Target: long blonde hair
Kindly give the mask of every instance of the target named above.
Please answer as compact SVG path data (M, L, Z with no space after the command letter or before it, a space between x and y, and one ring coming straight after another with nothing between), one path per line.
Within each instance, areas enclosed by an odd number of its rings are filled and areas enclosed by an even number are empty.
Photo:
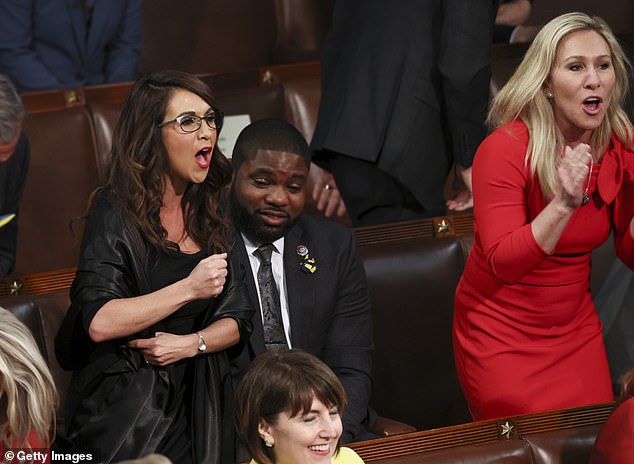
M4 420L0 427L0 439L8 446L25 446L30 433L35 431L40 443L49 443L49 429L55 418L56 390L52 376L29 329L10 312L0 306L0 389L2 400L2 407L7 409L1 412Z
M607 146L613 131L622 143L631 148L632 125L622 107L629 88L628 70L631 66L620 45L609 27L601 18L577 12L562 15L553 19L542 28L527 51L524 58L508 82L493 99L488 119L490 127L495 128L520 118L527 126L530 136L526 154L526 161L530 163L531 174L539 178L541 190L547 198L553 197L557 184L556 170L564 145L563 136L555 122L553 109L544 91L548 79L556 56L557 46L566 35L576 31L591 30L601 35L608 45L615 73L616 80L609 106L599 127L593 131L590 144L595 149Z

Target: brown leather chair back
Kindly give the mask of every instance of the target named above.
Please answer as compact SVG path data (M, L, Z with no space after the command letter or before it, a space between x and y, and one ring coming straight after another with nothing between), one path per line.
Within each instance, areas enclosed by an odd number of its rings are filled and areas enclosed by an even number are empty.
M421 430L470 421L465 401L458 383L453 356L452 337L453 302L455 289L461 275L466 257L460 237L451 236L439 238L423 239L418 238L359 245L360 254L367 276L375 328L375 343L373 371L374 383L371 404L380 415L410 424Z
M24 130L31 144L31 161L20 209L18 245L16 263L16 274L28 274L68 267L77 266L84 221L76 220L85 214L90 193L96 188L99 182L93 140L93 126L88 110L82 106L53 111L28 114L24 124Z
M466 463L489 464L528 464L532 462L529 448L526 444L519 440L503 442L492 443L454 448L450 450L441 450L418 455L409 456L396 460L392 460L393 463L404 464L447 464Z
M313 78L290 80L284 84L284 96L287 110L286 119L299 129L310 144L316 125L321 94L321 82L318 75Z
M122 106L121 104L115 104L93 103L88 108L92 117L95 133L95 155L100 183L105 181L106 169L112 144L112 138L113 132L119 118Z
M602 425L590 425L590 426L540 433L523 437L523 439L530 445L532 458L530 462L536 464L548 464L553 463L568 464L587 463L590 457L590 453Z
M331 28L332 12L336 0L276 0L277 26L277 38L273 54L274 62L285 63L310 60L319 60L324 41Z
M142 25L143 47L140 60L140 71L147 72L170 68L196 73L222 72L240 70L270 64L270 54L276 39L276 23L275 0L250 0L246 1L226 0L154 0L142 2Z
M587 463L596 435L613 410L613 402L594 405L480 421L393 436L387 438L349 444L363 459L365 463L396 464L502 463L529 464L572 464Z

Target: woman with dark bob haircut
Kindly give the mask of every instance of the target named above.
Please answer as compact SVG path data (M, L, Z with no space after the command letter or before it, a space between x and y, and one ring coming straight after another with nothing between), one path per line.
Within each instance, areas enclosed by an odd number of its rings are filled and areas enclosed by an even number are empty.
M113 143L105 184L96 191L92 199L83 238L80 260L71 291L71 307L56 340L56 352L63 367L75 369L66 400L66 436L77 450L101 450L100 462L107 463L159 453L179 464L233 462L234 435L224 404L232 399L226 349L249 337L252 312L247 302L241 276L234 273L227 260L229 227L219 204L231 177L231 165L216 146L223 119L206 85L197 77L178 71L160 71L139 79L132 89L113 134Z
M346 402L345 390L339 380L329 367L313 355L296 349L279 351L268 351L256 357L236 389L236 423L239 435L253 457L251 464L288 464L306 462L329 464L363 464L361 458L350 448L340 448L339 440L342 432L341 414Z

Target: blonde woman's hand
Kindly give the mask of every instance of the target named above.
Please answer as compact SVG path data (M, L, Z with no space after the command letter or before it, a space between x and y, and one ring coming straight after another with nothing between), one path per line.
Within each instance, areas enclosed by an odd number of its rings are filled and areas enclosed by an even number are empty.
M586 144L579 144L573 148L565 146L564 153L557 171L559 182L559 188L555 195L554 201L558 201L563 205L571 209L578 207L581 203L582 197L588 184L588 178L592 164L592 155L590 151L590 146Z
M194 299L202 299L216 296L222 292L228 271L227 270L227 253L221 253L212 255L200 261L186 279Z

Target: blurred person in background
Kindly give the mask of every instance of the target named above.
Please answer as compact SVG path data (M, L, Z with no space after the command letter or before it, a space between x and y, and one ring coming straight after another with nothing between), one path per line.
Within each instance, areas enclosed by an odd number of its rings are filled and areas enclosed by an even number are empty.
M137 76L137 68L142 44L141 29L141 0L1 0L0 5L0 71L11 77L20 92L39 90L77 87L134 80Z
M30 162L30 153L28 141L22 130L22 125L25 115L25 111L22 101L10 79L6 76L0 74L0 277L8 275L14 270L16 257L18 230L19 207Z
M358 226L444 215L447 209L461 211L472 207L471 182L471 165L476 149L487 133L485 122L489 99L492 36L497 0L403 0L396 2L377 0L337 0L334 7L331 32L325 41L322 58L321 101L311 148L316 152L313 161L333 177L317 184L329 195L341 196L353 225ZM446 201L444 192L448 178L455 179L454 195Z

